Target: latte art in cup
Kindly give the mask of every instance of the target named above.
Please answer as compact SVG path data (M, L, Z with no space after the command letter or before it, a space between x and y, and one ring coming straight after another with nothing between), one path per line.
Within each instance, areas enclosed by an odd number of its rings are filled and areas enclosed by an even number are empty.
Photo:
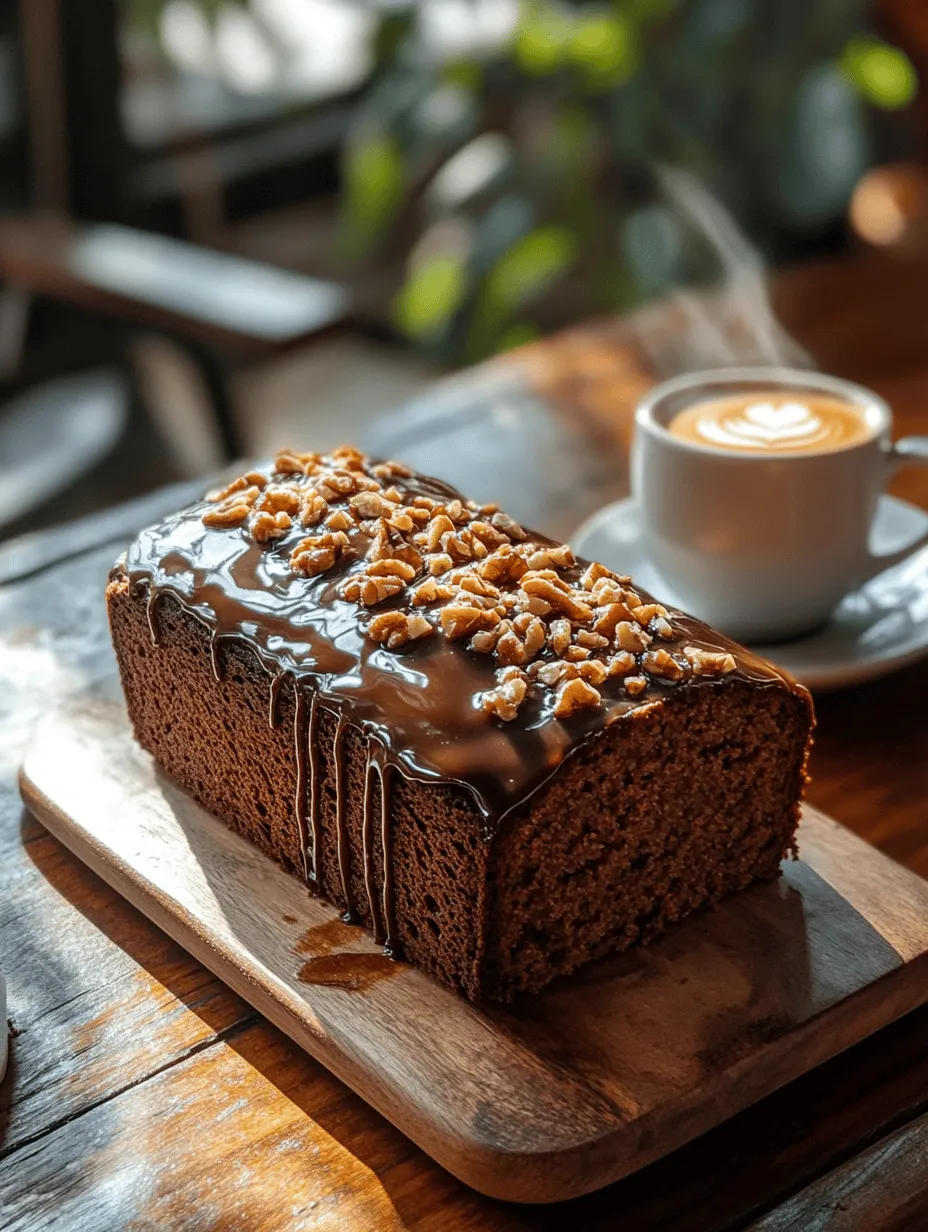
M677 437L698 445L741 452L827 452L844 449L860 443L872 436L872 429L859 409L847 402L826 395L756 391L695 403L676 414L668 424L669 431Z

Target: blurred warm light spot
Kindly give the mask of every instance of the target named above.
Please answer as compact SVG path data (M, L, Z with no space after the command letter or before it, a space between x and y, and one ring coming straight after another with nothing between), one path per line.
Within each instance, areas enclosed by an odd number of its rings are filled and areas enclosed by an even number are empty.
M901 244L917 224L928 219L928 177L918 166L901 164L872 170L861 179L854 190L849 207L849 216L854 231L865 241L876 246L891 246Z
M511 159L511 145L508 139L500 134L486 133L474 139L451 157L437 173L431 187L431 195L435 203L443 207L454 207L471 198L489 185L503 170Z
M841 68L865 99L875 106L886 109L902 108L912 101L918 89L917 73L909 57L900 49L889 45L876 38L861 35L849 40L841 57Z
M243 94L262 94L274 89L279 59L251 12L234 3L225 3L217 14L215 32L215 53L223 75L231 88Z
M203 11L195 0L169 0L162 11L159 24L159 35L164 52L179 69L191 72L211 73L215 68L212 34Z

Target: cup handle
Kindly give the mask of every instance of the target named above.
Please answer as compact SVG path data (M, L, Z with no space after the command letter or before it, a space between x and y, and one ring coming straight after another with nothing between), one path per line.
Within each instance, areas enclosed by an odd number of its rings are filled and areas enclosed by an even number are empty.
M901 439L892 446L887 457L890 473L902 466L915 463L928 464L928 436L912 436ZM927 532L898 550L883 554L868 552L868 561L863 581L867 581L893 565L900 563L919 550L928 545L928 530Z

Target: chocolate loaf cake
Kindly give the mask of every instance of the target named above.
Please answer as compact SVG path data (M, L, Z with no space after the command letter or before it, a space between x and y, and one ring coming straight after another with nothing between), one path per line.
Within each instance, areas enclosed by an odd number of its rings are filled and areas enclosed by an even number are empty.
M774 877L794 843L812 724L810 696L771 666L693 619L668 609L603 566L575 560L569 548L519 526L494 505L476 505L445 485L390 461L376 464L347 446L328 455L285 453L140 536L112 572L107 594L112 632L129 712L139 742L204 806L411 962L470 998L508 999L602 956L656 936L670 924L751 884Z

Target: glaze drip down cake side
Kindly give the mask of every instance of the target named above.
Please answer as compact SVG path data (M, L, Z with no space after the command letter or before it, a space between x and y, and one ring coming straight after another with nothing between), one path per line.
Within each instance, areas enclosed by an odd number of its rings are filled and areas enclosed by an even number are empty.
M757 881L771 879L794 844L812 725L810 696L767 663L697 621L657 603L625 577L573 557L569 548L519 526L494 505L478 505L440 482L345 447L327 455L284 453L139 536L112 572L107 594L112 632L130 717L140 744L200 803L409 961L472 999L508 999L607 954L656 937L670 924Z

